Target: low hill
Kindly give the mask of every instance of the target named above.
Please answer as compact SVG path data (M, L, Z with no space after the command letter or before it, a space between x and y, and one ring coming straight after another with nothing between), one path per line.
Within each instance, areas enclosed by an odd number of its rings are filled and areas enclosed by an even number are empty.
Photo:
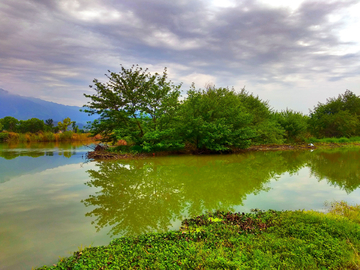
M75 121L79 124L85 124L89 121L93 121L97 118L94 116L89 116L85 113L80 111L81 107L64 105L52 102L45 101L37 98L28 97L17 95L11 94L7 91L0 88L0 118L3 118L7 116L11 116L17 119L22 120L26 120L32 118L37 118L43 120L49 119L53 119L55 123L62 120L68 116L73 121Z

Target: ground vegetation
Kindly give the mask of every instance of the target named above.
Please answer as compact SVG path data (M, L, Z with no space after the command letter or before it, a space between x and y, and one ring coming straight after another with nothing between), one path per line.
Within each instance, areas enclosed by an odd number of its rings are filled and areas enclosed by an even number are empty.
M264 212L256 209L251 213L214 212L184 220L179 231L173 231L165 233L152 233L129 237L124 237L113 240L108 246L81 248L70 257L61 259L58 263L48 267L44 266L38 269L171 269L340 269L358 269L360 265L360 257L358 251L360 247L360 241L359 206L350 206L344 202L335 202L330 204L330 211L326 214L313 211L275 211L269 210Z

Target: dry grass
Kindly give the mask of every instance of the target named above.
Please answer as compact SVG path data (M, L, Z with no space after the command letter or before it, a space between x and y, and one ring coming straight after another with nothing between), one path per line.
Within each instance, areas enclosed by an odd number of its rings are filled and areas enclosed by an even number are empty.
M333 202L324 204L329 208L329 214L334 215L341 216L349 219L355 222L360 224L360 205L350 205L343 201L338 202L337 201Z

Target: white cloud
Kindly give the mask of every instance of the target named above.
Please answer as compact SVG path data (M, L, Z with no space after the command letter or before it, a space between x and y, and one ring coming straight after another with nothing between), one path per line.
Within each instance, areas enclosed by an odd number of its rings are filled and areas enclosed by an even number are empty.
M293 108L305 112L315 104L348 89L359 95L360 51L360 37L357 33L360 26L360 3L351 0L315 1L216 1L191 0L167 1L135 1L126 0L119 2L107 1L71 1L65 0L57 2L32 0L19 4L15 1L5 0L0 3L0 19L3 26L0 30L0 87L13 93L43 98L50 101L81 106L86 102L83 93L90 93L88 86L95 77L105 82L107 70L118 71L120 63L129 68L133 63L148 68L150 72L160 72L167 66L169 77L176 83L184 82L184 92L193 81L199 88L210 82L220 87L233 86L240 90L244 83L249 91L270 102L275 109Z

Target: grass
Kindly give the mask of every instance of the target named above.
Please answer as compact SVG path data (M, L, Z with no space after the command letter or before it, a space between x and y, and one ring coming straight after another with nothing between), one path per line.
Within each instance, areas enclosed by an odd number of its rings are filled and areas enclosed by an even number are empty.
M334 137L330 138L326 138L318 139L313 137L306 140L307 143L351 143L360 142L360 137L358 136L354 137L347 138L347 137L336 138Z
M16 142L26 143L29 142L48 142L71 141L78 141L93 140L93 138L90 138L88 133L75 133L71 131L67 131L59 134L55 134L51 132L26 133L4 132L0 132L0 141L9 142L13 143Z
M359 224L360 224L360 205L358 205L352 206L343 201L339 202L335 202L327 203L326 204L330 209L329 214L336 216L341 216Z
M360 206L349 206L343 202L330 204L330 212L325 214L313 211L259 211L251 213L234 213L216 212L184 220L179 231L146 234L134 237L123 237L114 240L107 246L85 248L76 252L70 257L63 259L53 266L45 266L38 269L359 269L360 265L359 251L360 245Z

